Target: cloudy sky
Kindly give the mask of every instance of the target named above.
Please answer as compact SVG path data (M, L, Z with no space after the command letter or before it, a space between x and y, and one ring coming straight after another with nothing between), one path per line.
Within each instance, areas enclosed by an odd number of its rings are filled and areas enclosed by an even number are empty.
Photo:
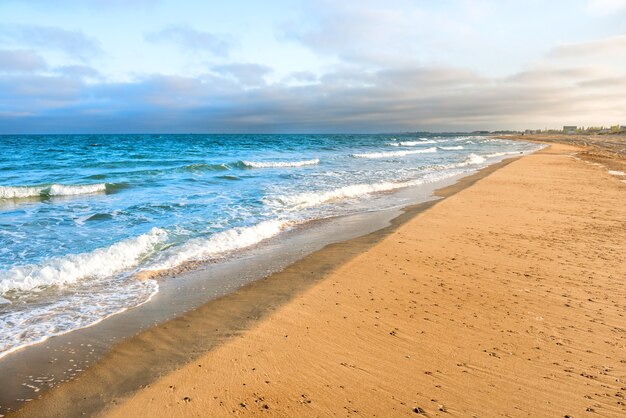
M565 124L584 125L626 124L626 0L342 0L213 1L151 0L0 0L0 133L243 132L381 132L420 130L446 131L457 130L560 127Z

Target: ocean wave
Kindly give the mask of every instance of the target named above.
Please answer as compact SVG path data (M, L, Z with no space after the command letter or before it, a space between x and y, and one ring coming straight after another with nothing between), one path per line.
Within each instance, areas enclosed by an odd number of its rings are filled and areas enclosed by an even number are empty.
M249 247L277 235L291 224L292 222L276 220L270 220L261 222L253 226L247 227L238 227L216 233L206 238L196 238L186 242L179 247L173 247L166 253L162 253L161 258L151 265L142 270L145 271L156 271L172 269L186 262L201 261L225 255L231 252Z
M239 177L234 175L224 175L220 176L217 176L217 178L225 180L236 181L243 180Z
M438 170L427 174L417 179L395 182L383 182L371 184L364 183L345 186L328 191L312 192L307 192L289 196L281 196L273 198L265 198L266 202L274 206L278 205L290 207L292 209L303 209L309 207L318 206L330 202L344 199L357 198L377 193L388 192L408 187L430 183L448 178L459 173L459 170L445 170L451 168L457 168L463 166L458 164L453 167L442 167Z
M158 228L154 228L149 232L139 236L118 242L106 248L102 248L86 253L69 255L52 259L37 265L18 266L6 271L0 272L0 294L12 291L28 291L47 286L71 284L88 277L94 277L99 278L108 277L137 265L148 254L155 250L156 246L163 242L167 237L167 232Z
M264 162L244 161L240 161L244 166L250 168L277 168L300 167L305 166L316 165L320 163L320 160L316 158L316 159L305 160L299 161L282 161Z
M422 139L423 140L415 141L408 141L392 142L387 144L387 145L396 147L401 146L408 147L417 146L425 144L433 144L438 142L434 140L430 140Z
M477 154L471 153L460 163L456 163L440 165L438 167L443 170L448 169L453 169L466 167L468 166L482 164L486 162L486 158L483 156Z
M27 310L7 310L0 318L0 327L4 332L0 334L0 358L25 347L43 342L51 337L94 325L111 316L141 305L149 301L159 290L158 282L151 280L140 281L129 278L124 284L121 291L119 282L111 278L104 281L98 289L92 288L90 284L81 285L53 301L31 307Z
M189 171L193 172L198 171L224 171L230 169L228 165L223 163L221 164L195 163L179 167L162 170L157 171Z
M416 150L398 151L386 152L382 152L366 153L352 154L351 156L355 158L375 159L380 158L398 157L416 154L429 153L433 153L437 152L437 147L432 147L424 149Z
M475 165L485 163L486 160L485 157L472 153L466 158L466 160L462 163L457 166Z
M70 185L54 184L49 188L48 195L51 196L66 196L95 193L102 192L106 191L106 184L102 183L98 184L78 185Z
M462 146L439 146L438 148L442 150L462 150L465 148Z
M485 155L485 157L490 158L498 157L508 155L517 155L522 154L522 152L516 151L514 152L499 152Z
M107 191L107 184L103 183L98 183L96 184L70 185L58 184L35 186L0 186L0 199L19 199L37 197L62 196L70 196L75 195L99 193Z
M301 208L315 206L326 203L331 201L357 197L377 192L389 191L407 186L408 184L403 183L385 182L372 184L359 184L351 185L324 192L306 192L290 196L282 196L277 198L267 199L286 206Z
M0 199L16 199L32 197L40 196L46 189L46 187L40 186L0 186Z

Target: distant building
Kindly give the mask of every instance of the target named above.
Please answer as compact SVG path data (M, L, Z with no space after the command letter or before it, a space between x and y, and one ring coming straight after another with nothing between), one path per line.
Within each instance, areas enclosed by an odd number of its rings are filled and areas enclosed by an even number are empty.
M577 132L577 126L563 126L563 132L566 134L572 134Z

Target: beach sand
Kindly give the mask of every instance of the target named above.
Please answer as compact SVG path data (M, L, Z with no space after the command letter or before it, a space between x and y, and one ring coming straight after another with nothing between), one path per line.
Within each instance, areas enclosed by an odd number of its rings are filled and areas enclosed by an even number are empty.
M361 238L362 247L330 246L276 276L291 280L275 287L274 299L258 300L278 279L269 277L152 331L154 340L187 351L187 339L215 339L209 350L200 351L130 396L110 399L103 415L110 417L160 416L171 417L247 415L296 416L552 416L625 416L626 404L626 184L603 168L573 157L576 147L555 145L475 178L476 183L441 201L428 205L381 237ZM19 411L16 416L80 415L95 393L116 393L110 374L132 373L141 355L149 360L140 367L158 369L172 359L139 336L114 349L113 353L74 382L61 386ZM236 313L231 308L238 299L251 306L268 305L257 311ZM230 325L224 315L234 314ZM244 316L235 327L237 313ZM215 325L215 336L206 330Z

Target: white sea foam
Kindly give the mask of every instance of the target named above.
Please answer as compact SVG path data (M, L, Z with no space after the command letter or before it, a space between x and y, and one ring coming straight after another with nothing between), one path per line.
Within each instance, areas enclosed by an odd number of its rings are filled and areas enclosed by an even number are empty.
M441 146L437 148L439 148L443 150L461 150L465 148L462 146Z
M350 185L324 192L306 192L290 196L282 196L273 200L282 203L283 205L300 208L315 206L336 200L356 197L376 192L388 191L408 186L403 183L385 182L372 184L360 184Z
M432 140L421 140L419 141L404 141L388 143L387 145L392 146L396 146L396 147L400 146L409 147L417 146L427 144L433 144L437 142L438 141Z
M461 167L471 165L475 165L485 163L486 159L482 156L472 153L461 163L454 166L456 167Z
M384 158L395 157L399 157L416 154L429 153L433 153L437 152L436 146L429 148L417 150L398 151L386 152L362 153L352 154L352 157L357 158L371 159Z
M33 197L41 195L46 188L42 186L0 186L0 199L13 199Z
M241 161L245 166L253 168L275 168L298 167L305 166L316 165L320 163L320 159L309 159L311 160L294 161L280 162L282 161L265 162Z
M207 238L196 238L188 241L179 247L174 247L169 251L161 256L159 260L146 268L145 270L159 270L170 269L186 262L193 261L209 260L212 258L222 256L231 252L249 247L277 235L291 224L289 221L270 220L248 227L238 227L216 233Z
M72 185L54 184L47 186L0 186L0 199L16 199L41 196L47 195L50 196L67 196L102 192L106 191L106 184L102 183L98 184Z
M50 196L68 196L75 195L96 193L106 191L106 185L102 183L100 184L78 185L69 185L55 184L51 186L48 192Z
M508 155L518 155L521 153L518 151L514 151L516 152L499 152L485 155L485 157L490 158L503 156Z
M611 175L618 176L626 176L626 172L622 171L611 170L607 172Z
M420 185L437 181L459 174L462 171L456 170L439 170L439 171L426 174L420 178L411 180L395 182L383 182L371 184L364 183L345 186L324 192L307 192L289 196L290 195L265 199L270 204L279 204L290 208L296 210L317 206L334 201L353 198L357 198L376 193L388 192L408 187ZM458 164L453 167L441 167L447 169L461 167L468 164Z
M7 312L0 316L0 358L22 348L45 341L50 337L64 334L82 328L94 325L111 316L122 312L130 308L139 306L149 301L158 291L159 287L157 282L153 280L137 280L129 278L123 284L112 277L104 280L95 287L93 283L79 282L76 288L65 294L57 295L57 298L44 304L31 306L26 310L19 309Z
M88 277L102 278L111 276L135 266L160 243L168 237L166 231L154 227L150 232L139 236L118 242L106 248L97 249L91 252L79 254L72 254L62 257L52 259L37 265L18 266L6 271L0 272L0 295L12 290L27 291L47 286L71 284Z

